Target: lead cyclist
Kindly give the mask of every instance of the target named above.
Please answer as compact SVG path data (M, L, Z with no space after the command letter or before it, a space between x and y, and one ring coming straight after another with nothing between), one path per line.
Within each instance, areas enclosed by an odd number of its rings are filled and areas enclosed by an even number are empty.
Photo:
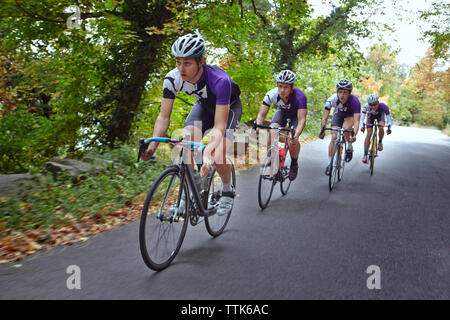
M222 181L222 190L217 213L219 215L229 214L233 206L235 194L231 179L231 164L227 163L226 158L227 149L233 145L234 136L233 132L240 120L242 113L242 104L240 98L240 88L229 76L225 71L216 66L207 64L204 55L206 51L206 42L199 33L183 35L173 43L171 50L176 62L176 68L170 71L165 77L163 87L163 95L160 112L155 123L153 137L164 137L169 127L174 101L179 90L198 99L184 122L183 137L189 136L192 141L200 142L207 131L211 130L211 138L203 153L203 164L201 169L202 175L206 176L214 163ZM143 155L143 160L148 160L156 152L159 142L152 142ZM180 203L180 211L185 204L183 198Z

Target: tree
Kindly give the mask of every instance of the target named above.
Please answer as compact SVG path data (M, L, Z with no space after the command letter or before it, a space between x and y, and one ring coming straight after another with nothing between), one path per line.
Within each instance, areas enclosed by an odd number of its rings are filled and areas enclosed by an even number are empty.
M5 17L1 30L6 39L1 43L16 52L20 52L40 58L41 63L46 56L56 57L50 53L57 51L63 56L63 67L74 65L78 67L89 65L88 69L94 70L102 83L89 83L74 85L78 79L65 79L64 94L86 98L83 104L88 104L97 114L83 112L80 121L72 121L75 132L84 124L97 124L99 139L113 146L116 139L126 141L147 82L151 74L157 72L161 66L163 56L159 53L165 42L173 33L170 25L178 10L184 7L184 2L180 0L164 1L160 0L90 1L79 1L81 29L67 30L67 19L70 14L63 11L72 3L52 0L40 1L22 1L2 0L2 10ZM88 97L80 92L83 85L88 85L92 96ZM51 102L55 97L51 94L46 95ZM70 110L73 120L79 118ZM79 49L84 49L87 54L83 56ZM75 92L67 93L72 88ZM97 92L100 87L103 92Z
M423 39L427 38L431 40L433 54L434 54L436 58L447 58L449 53L450 39L450 3L440 2L433 2L430 10L426 11L420 11L420 18L424 21L431 24L431 28L423 31Z

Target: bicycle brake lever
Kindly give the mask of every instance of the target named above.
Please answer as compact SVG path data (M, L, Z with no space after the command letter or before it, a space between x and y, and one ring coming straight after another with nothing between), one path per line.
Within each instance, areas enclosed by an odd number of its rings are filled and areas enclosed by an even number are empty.
M149 143L145 143L145 139L141 138L140 137L139 142L140 145L138 155L137 162L139 162L142 154L143 153L146 151L149 145ZM152 156L151 159L154 159L154 156Z

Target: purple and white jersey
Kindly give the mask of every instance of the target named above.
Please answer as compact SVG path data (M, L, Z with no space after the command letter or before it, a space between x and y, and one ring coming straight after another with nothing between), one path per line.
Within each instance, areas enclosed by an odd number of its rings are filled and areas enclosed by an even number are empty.
M364 119L367 113L369 115L372 117L377 117L383 114L384 113L385 114L388 121L388 125L391 126L392 124L389 108L386 104L380 102L378 107L375 111L368 105L370 104L365 104L362 111L362 115L360 121L361 127L364 122Z
M350 115L355 113L357 114L361 112L361 104L358 98L352 94L350 94L349 98L345 104L342 104L339 100L337 93L334 93L325 103L325 109L331 110L332 106L333 108L334 106L335 110L334 112L338 112Z
M299 109L307 109L307 100L306 96L303 91L297 88L293 88L293 91L286 104L283 100L279 95L277 87L267 92L263 100L263 104L269 107L273 104L277 106L277 108L287 111L293 112L294 110L295 112Z
M199 80L194 84L183 80L177 68L170 71L165 77L163 87L163 98L175 99L178 91L180 91L197 98L202 106L215 110L216 105L230 105L237 100L240 94L239 86L234 82L224 70L216 66L208 65L203 65L203 72Z

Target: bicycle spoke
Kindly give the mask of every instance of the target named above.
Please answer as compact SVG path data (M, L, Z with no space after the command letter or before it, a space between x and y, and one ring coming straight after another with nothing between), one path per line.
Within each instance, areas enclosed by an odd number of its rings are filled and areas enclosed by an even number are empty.
M180 191L187 195L187 187L184 183L184 191L181 187L181 178L177 167L173 167L166 170L157 178L145 200L141 218L140 230L139 234L141 253L145 263L151 268L155 270L160 270L168 266L175 256L180 248L183 241L187 226L188 216L189 214L186 209L188 205L188 197L185 195L184 208L178 208L180 197L181 199ZM178 219L179 214L184 214L184 219ZM185 210L180 213L180 209ZM159 212L159 214L154 213Z

